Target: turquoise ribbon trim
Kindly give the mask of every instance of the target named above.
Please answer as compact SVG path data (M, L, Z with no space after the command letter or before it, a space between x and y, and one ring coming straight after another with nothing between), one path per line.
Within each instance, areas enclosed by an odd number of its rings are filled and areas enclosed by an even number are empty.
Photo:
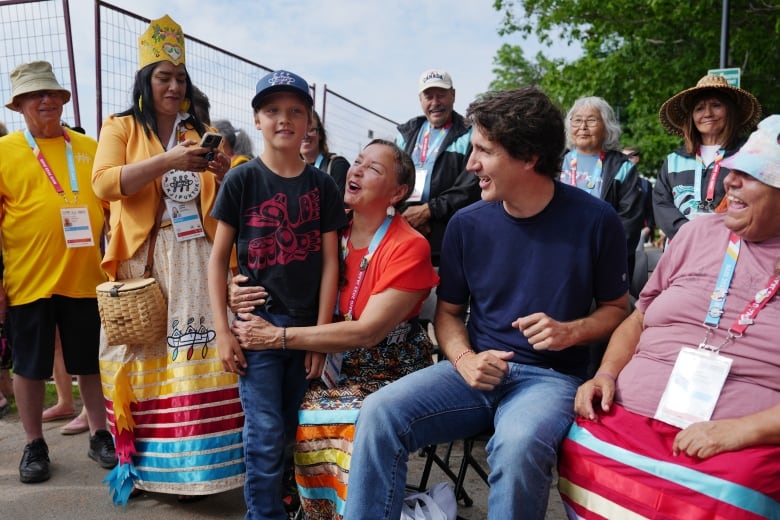
M138 477L145 482L153 483L155 482L166 483L195 483L215 481L236 476L241 475L246 471L243 462L232 464L232 465L204 470L172 471L156 471L144 469L136 469ZM174 470L177 468L169 467Z
M599 454L658 477L689 488L697 492L715 499L768 518L779 518L780 503L761 493L747 487L682 466L661 461L640 455L600 440L575 423L569 431L568 438Z
M173 469L186 471L190 468L207 467L226 464L235 463L243 460L243 447L239 446L228 450L206 453L195 453L171 457L172 456L158 456L153 452L140 453L134 457L134 461L138 466L142 466L146 469L163 469L168 470Z
M359 409L353 409L349 410L300 410L298 416L300 425L346 424L354 424L359 414Z
M147 452L170 454L175 454L185 452L199 452L209 450L215 450L235 445L242 446L242 435L240 431L235 432L222 435L197 439L170 439L165 441L149 440L136 440L136 448L137 452Z
M299 485L298 488L299 494L303 497L310 500L328 500L334 503L336 510L340 516L344 515L345 501L339 497L335 489L331 488L325 488L321 487L313 488L304 487Z
M132 463L121 463L114 467L107 475L102 482L109 485L109 492L113 502L116 505L126 506L134 487L134 483L139 477Z

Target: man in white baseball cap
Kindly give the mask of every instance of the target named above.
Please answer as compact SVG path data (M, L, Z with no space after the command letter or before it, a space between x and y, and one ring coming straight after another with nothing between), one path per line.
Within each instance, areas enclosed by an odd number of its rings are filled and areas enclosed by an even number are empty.
M411 155L416 167L415 188L412 195L401 209L408 222L425 236L431 245L432 261L438 267L441 243L447 223L455 211L478 200L480 191L475 176L466 171L466 164L471 151L471 130L464 118L454 110L455 92L450 74L440 69L430 69L422 73L418 82L418 95L423 113L398 127L397 145Z

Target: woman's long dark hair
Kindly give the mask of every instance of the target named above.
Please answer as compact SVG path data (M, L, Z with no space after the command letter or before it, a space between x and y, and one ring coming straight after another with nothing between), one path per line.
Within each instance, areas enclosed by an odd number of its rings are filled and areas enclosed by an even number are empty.
M144 129L147 137L151 138L153 134L159 136L156 121L156 112L151 85L151 78L155 69L160 62L156 62L148 65L137 71L132 91L132 104L130 108L116 115L125 116L131 115ZM206 131L205 124L197 117L193 101L193 85L190 77L185 67L186 88L185 99L189 101L188 112L191 116L187 120L187 124L196 130L201 137Z

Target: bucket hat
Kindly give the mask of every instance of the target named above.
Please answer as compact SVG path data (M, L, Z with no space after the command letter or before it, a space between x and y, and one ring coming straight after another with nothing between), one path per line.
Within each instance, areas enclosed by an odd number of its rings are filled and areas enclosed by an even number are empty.
M733 170L741 171L774 188L780 188L780 115L774 114L760 122L756 131L752 133L745 144L741 147L737 153L723 160L723 166Z
M661 123L668 132L682 137L684 124L688 119L693 109L693 101L697 94L708 90L724 94L733 99L737 107L737 115L740 132L744 133L754 129L761 116L761 107L757 99L749 92L741 88L730 86L725 78L720 75L706 75L699 80L695 86L679 92L664 102L659 111L659 116Z
M19 112L19 110L15 105L15 98L21 95L39 91L60 91L64 93L65 104L71 100L71 93L59 84L53 72L51 64L45 61L35 61L17 66L10 74L11 92L10 99L6 102L6 107L11 110Z

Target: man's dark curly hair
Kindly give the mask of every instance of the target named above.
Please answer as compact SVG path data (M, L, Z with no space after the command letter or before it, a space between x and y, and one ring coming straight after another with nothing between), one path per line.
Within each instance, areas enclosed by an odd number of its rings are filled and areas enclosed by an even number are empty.
M561 163L565 147L565 137L563 113L542 91L534 87L484 93L468 106L466 118L479 129L488 139L501 145L512 158L523 160L531 160L534 156L538 157L535 168L537 173L556 179L560 174Z

